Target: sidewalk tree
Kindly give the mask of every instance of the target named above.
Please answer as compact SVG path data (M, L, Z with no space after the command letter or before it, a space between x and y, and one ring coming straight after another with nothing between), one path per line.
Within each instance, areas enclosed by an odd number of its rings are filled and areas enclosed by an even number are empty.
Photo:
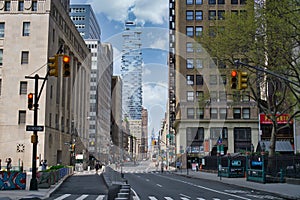
M300 83L300 68L299 64L300 58L300 5L298 0L258 0L256 1L246 1L245 10L240 10L239 14L229 13L225 13L225 20L214 20L214 26L204 32L203 36L199 37L198 40L211 55L234 69L234 61L238 59L253 66L258 66L273 72L287 78L292 81ZM300 91L300 87L266 73L249 68L249 87L252 92L251 96L256 101L261 112L265 113L271 119L273 126L271 136L271 144L269 152L269 157L275 155L276 134L284 127L278 126L277 119L282 113L290 113L290 121L299 115Z

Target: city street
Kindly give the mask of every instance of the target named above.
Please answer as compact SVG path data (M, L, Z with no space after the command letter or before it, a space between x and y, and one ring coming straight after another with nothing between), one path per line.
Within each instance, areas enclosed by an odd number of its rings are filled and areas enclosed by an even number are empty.
M108 190L103 179L102 174L95 174L95 173L94 169L93 171L86 171L77 173L70 177L56 190L51 194L50 198L47 199L52 200L63 200L61 199L70 200L79 199L94 200L102 200L106 199L107 194Z
M278 200L283 198L278 197L274 194L232 185L216 181L204 179L198 179L186 177L169 171L160 172L159 169L155 167L155 163L150 161L143 161L138 163L138 165L134 165L130 163L125 164L122 170L125 174L125 177L133 190L137 195L136 199L148 199L152 200L167 199L167 200L178 199L186 200L193 199L202 200L235 199L253 200L256 199L271 199Z

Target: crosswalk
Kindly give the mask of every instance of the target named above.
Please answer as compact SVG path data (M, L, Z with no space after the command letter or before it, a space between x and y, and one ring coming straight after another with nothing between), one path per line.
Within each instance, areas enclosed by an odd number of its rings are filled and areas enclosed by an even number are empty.
M95 195L83 194L79 195L69 194L63 194L58 196L52 197L51 197L48 199L55 200L82 200L86 199L93 200L105 200L107 199L107 195Z
M199 197L195 199L198 200L220 200L222 199L216 198L205 198ZM162 199L154 196L153 196L148 196L148 199L151 200L159 200ZM179 198L175 198L175 199L171 197L164 197L165 200L174 200ZM191 200L191 198L187 197L180 197L181 200ZM136 200L139 198L134 198L132 199ZM228 200L234 200L232 199L225 199Z
M216 198L203 198L199 197L195 199L198 200L220 200L222 199ZM151 200L158 200L161 198L157 198L154 196L148 196L148 199ZM175 198L175 199L171 197L164 197L165 200L174 200L179 198ZM181 200L191 200L191 198L185 197L180 197ZM234 200L232 199L226 199L229 200Z

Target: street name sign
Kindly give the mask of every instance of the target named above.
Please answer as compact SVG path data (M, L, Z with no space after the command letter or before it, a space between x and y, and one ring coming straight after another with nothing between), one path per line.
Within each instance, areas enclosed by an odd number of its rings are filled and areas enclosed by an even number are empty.
M35 126L27 125L26 127L26 131L44 131L44 126Z

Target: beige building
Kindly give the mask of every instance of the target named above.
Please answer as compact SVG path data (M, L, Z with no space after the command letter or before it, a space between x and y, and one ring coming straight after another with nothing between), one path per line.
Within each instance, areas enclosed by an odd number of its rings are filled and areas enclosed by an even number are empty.
M71 77L62 77L62 69L59 70L58 77L48 77L43 88L43 78L38 83L40 94L38 105L38 125L44 127L44 131L38 132L37 156L37 164L43 159L47 159L48 165L65 164L70 164L71 160L70 150L70 142L75 143L77 153L87 154L88 129L90 59L89 51L68 15L69 7L69 1L54 1L46 0L30 1L0 1L0 8L0 112L0 140L2 144L0 148L0 159L12 158L12 165L17 166L23 162L25 171L32 167L32 153L31 132L26 131L26 125L33 125L33 111L27 109L27 94L34 91L34 80L24 77L38 75L42 78L46 77L48 58L58 53L70 56ZM61 61L59 58L59 66Z
M169 130L175 137L173 142L176 142L176 151L177 157L187 152L192 162L196 162L203 156L247 151L251 151L251 144L256 146L259 138L258 123L258 110L255 102L250 99L250 90L232 90L230 86L230 73L233 67L224 64L209 55L203 47L197 41L197 37L201 37L202 33L209 30L212 35L212 29L217 20L220 24L223 19L224 13L231 12L238 13L242 11L245 1L219 0L211 0L207 1L197 0L170 0L170 42L169 65L169 117L170 121ZM222 144L224 148L224 152L217 152L218 142Z
M115 146L116 153L118 158L122 158L124 154L124 148L123 144L125 139L124 138L122 130L122 80L120 76L113 76L112 79L112 86L111 91L112 96L111 99L112 105L111 110L111 125L112 123L111 130L112 128L111 133L113 143L116 147Z

